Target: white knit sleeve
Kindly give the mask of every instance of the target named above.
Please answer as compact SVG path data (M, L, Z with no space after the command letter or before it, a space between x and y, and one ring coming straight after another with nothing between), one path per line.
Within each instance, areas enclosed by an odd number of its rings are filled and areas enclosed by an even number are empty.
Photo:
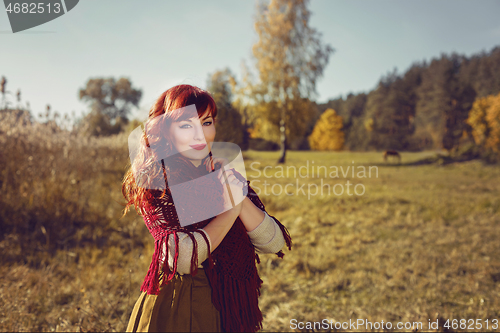
M177 265L177 273L182 275L186 274L190 274L191 260L193 253L193 242L187 233L181 232L177 232L179 240L179 249ZM198 267L202 267L201 263L208 258L208 250L206 242L203 236L197 232L193 233L196 243L197 241L198 261ZM168 240L168 262L170 270L172 270L175 253L175 248L174 235L170 233ZM164 261L165 257L165 244L163 244L161 254L161 260ZM211 249L212 244L209 237L205 230L200 229L200 231L205 233Z
M275 220L271 217L264 210L265 216L262 222L253 230L247 233L257 252L262 253L276 253L280 251L285 244L285 240L281 231Z

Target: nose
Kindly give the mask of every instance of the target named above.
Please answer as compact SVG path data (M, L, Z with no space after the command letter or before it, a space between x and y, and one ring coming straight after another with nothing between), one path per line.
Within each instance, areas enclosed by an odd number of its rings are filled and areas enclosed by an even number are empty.
M204 141L205 138L204 135L203 129L201 125L196 125L195 128L195 132L194 139L197 141Z

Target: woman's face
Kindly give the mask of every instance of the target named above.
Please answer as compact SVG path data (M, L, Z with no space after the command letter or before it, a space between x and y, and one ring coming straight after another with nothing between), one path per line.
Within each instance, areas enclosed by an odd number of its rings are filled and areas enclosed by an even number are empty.
M199 166L202 159L208 155L211 149L211 145L214 140L216 132L213 118L208 111L200 117L196 116L192 118L178 122L173 122L170 127L170 141L179 153L190 160L195 166Z

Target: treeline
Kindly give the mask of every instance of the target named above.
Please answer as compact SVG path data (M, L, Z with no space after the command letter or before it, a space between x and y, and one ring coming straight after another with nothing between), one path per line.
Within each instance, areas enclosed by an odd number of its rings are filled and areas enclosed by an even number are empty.
M500 93L500 46L489 52L467 57L456 54L444 55L437 59L415 63L404 73L392 72L382 77L375 89L367 93L350 94L344 98L333 99L324 104L317 104L306 98L294 101L286 118L287 148L294 150L338 150L345 149L354 151L383 150L418 151L428 149L445 149L453 153L475 145L476 155L487 146L498 156L500 148L495 146L500 128L496 99L483 99ZM272 101L253 104L247 102L258 94L244 78L240 83L228 68L210 73L207 78L207 89L215 99L219 110L216 141L236 142L242 149L265 150L278 150L280 142L280 108ZM79 91L80 99L89 103L90 112L73 123L73 130L92 136L103 136L131 131L145 120L129 120L128 116L133 108L138 107L143 91L134 87L129 79L123 77L116 80L112 78L91 78ZM3 112L10 108L6 81L3 77L0 88ZM53 123L61 123L62 119L57 119L55 112ZM52 110L47 106L46 119ZM19 89L16 102L21 103ZM475 113L470 113L474 105Z
M498 94L500 90L500 47L496 47L488 53L482 53L468 58L457 54L443 55L438 59L413 64L405 73L400 74L395 71L381 78L376 88L368 93L350 94L345 98L334 99L324 104L317 104L321 114L328 109L334 109L342 118L345 137L344 149L360 151L391 149L413 151L428 149L439 149L456 150L465 142L471 142L473 129L467 120L474 101L480 98Z

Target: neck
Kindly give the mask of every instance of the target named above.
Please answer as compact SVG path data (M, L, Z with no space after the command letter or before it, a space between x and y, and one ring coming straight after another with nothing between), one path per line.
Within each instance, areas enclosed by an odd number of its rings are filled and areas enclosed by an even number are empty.
M201 160L194 160L190 159L190 161L195 167L199 167L201 163Z

